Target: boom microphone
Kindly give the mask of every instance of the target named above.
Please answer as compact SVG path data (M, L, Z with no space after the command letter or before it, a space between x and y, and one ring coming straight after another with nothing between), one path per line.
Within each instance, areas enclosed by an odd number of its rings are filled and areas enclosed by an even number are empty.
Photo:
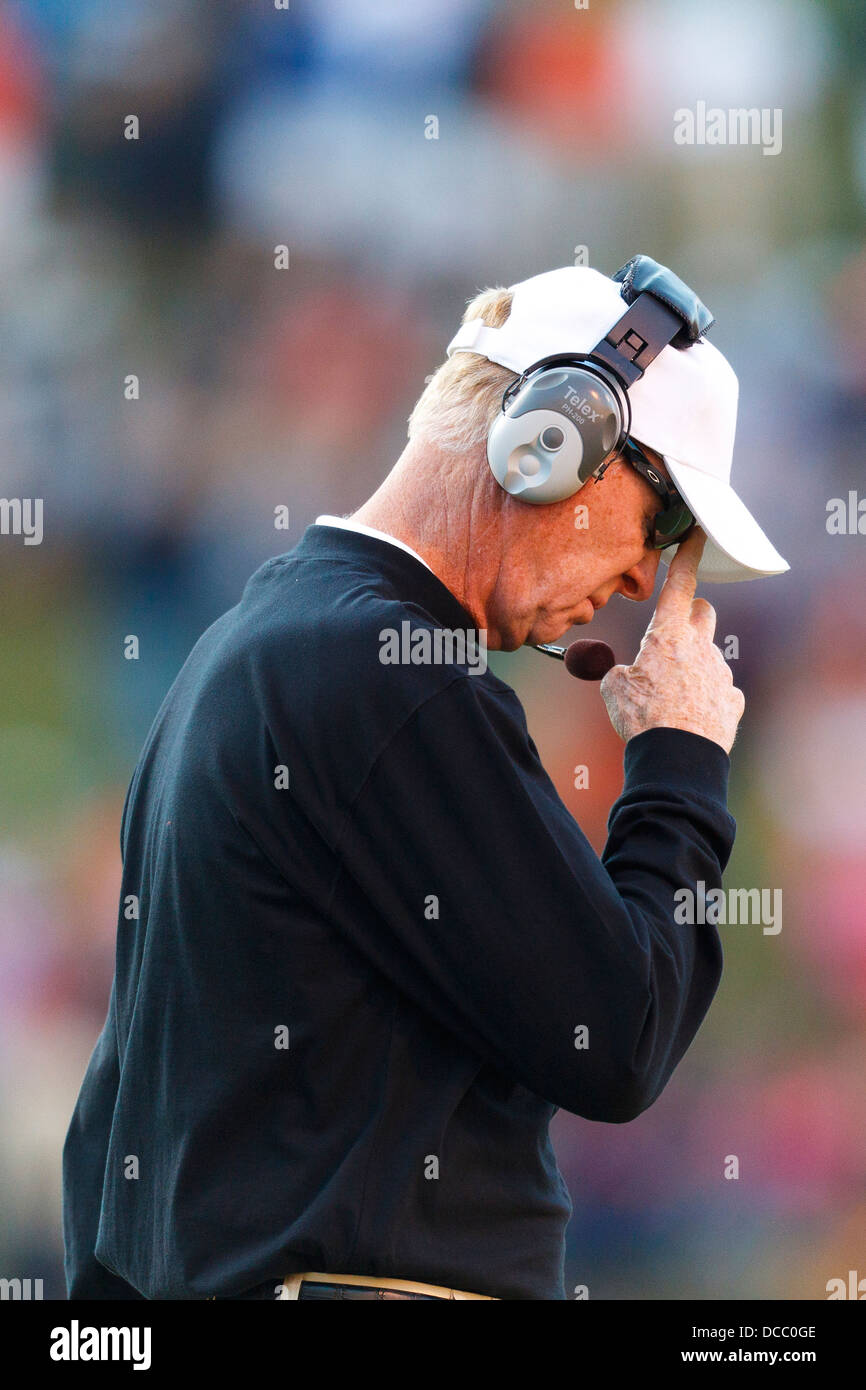
M555 644L534 644L536 650L563 661L569 674L579 679L599 682L616 663L615 655L609 645L601 641L592 639L578 639L569 645L567 649Z

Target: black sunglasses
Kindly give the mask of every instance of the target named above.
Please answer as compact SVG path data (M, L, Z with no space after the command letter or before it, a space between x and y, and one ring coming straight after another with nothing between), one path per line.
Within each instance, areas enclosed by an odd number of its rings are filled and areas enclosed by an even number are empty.
M695 517L676 488L664 478L635 441L628 437L621 448L623 456L650 484L665 503L664 508L654 515L651 548L661 549L681 541L687 532L695 523Z

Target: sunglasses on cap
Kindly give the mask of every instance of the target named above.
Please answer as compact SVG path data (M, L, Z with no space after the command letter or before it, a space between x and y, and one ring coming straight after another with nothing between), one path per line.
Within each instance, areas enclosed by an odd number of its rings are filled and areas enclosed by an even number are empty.
M628 437L621 448L622 456L640 473L663 500L665 505L652 519L652 537L649 541L650 548L661 549L681 541L695 523L695 517L675 487L665 479L635 441Z

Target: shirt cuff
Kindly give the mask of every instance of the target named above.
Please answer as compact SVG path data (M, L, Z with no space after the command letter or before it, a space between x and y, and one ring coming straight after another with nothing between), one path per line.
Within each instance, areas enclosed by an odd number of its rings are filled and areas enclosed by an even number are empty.
M708 738L688 731L661 727L647 730L629 739L625 746L624 763L625 772L624 793L644 784L664 785L717 801L726 807L730 766L729 756L721 746Z

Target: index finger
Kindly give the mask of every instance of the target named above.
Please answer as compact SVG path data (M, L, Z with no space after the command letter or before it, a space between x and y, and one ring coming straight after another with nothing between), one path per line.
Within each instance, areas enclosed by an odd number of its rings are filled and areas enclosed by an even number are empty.
M686 540L680 544L670 565L669 572L660 592L651 624L678 618L689 618L697 584L697 571L706 540L705 532L696 527Z

